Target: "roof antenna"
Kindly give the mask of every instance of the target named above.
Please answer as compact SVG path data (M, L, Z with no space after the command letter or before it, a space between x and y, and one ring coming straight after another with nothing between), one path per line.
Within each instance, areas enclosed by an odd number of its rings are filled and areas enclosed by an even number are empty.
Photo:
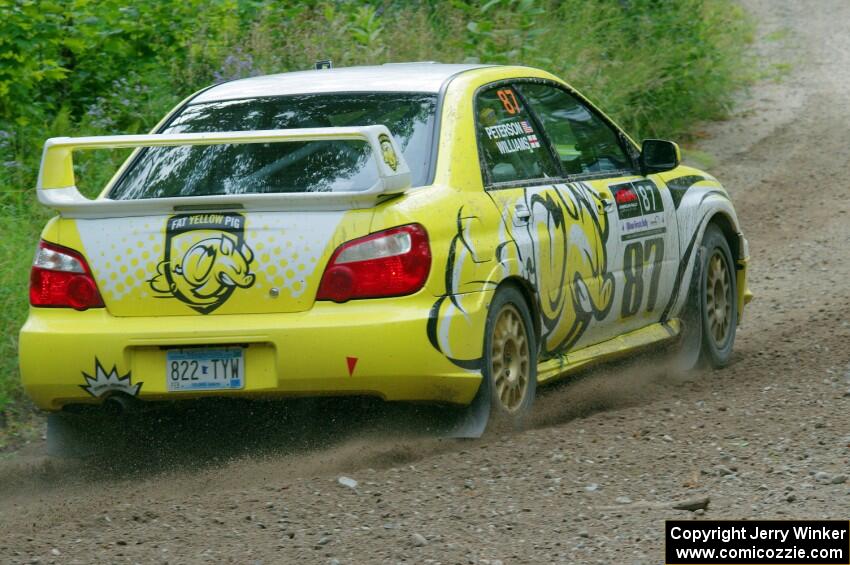
M329 58L324 60L319 60L314 63L314 70L326 70L333 69L333 62Z

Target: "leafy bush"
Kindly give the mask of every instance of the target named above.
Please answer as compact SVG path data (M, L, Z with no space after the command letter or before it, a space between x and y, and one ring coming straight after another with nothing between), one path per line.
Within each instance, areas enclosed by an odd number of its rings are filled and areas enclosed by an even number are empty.
M135 133L149 130L178 100L209 83L252 75L309 68L314 60L330 58L338 66L408 60L477 61L488 63L516 63L547 68L572 82L636 137L647 135L673 137L684 133L695 120L722 117L734 93L748 78L743 48L750 37L750 24L738 6L729 0L417 0L352 1L340 0L153 0L131 3L120 0L0 0L0 189L0 213L8 230L0 245L3 269L0 273L0 406L20 397L17 383L16 334L26 314L27 267L47 213L36 205L33 187L43 141L49 136ZM118 157L95 152L78 161L92 194L118 165Z

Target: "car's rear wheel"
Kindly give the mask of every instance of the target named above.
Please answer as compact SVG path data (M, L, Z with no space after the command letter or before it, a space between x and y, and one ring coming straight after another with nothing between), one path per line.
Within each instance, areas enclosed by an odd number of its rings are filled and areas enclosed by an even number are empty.
M683 315L684 331L681 348L678 354L680 368L687 369L702 367L720 368L728 364L732 353L737 325L737 294L734 264L728 243L719 227L709 223L703 238L686 309Z
M507 425L514 428L522 428L531 412L536 391L537 361L537 345L528 306L522 294L515 287L504 287L498 290L489 309L485 335L483 373L490 390L491 417L496 426Z

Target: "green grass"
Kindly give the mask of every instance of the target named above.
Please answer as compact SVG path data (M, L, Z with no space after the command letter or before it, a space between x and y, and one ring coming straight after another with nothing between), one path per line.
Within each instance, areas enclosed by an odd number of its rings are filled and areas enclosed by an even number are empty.
M686 162L692 162L697 167L703 169L710 169L714 167L717 161L714 155L707 152L690 147L682 148L683 152L683 160Z
M769 33L764 36L765 41L787 41L791 36L791 28L784 27L773 31Z
M25 193L19 193L15 199L0 200L0 216L7 231L0 240L0 340L0 454L9 449L14 449L26 442L37 438L42 432L43 421L20 387L17 350L19 331L27 315L29 271L41 230L51 214L32 200L33 188Z
M28 281L29 269L40 231L49 214L31 205L23 205L5 204L2 209L3 224L7 230L0 242L0 312L0 412L7 405L23 400L18 379L17 354L17 340L19 330L28 310Z
M0 216L6 230L0 241L0 406L8 419L20 419L30 408L20 388L17 366L17 334L27 314L27 278L32 255L48 213L37 205L33 188L43 140L54 135L97 135L148 131L168 109L194 90L217 81L251 75L309 68L315 60L331 58L337 66L416 60L452 62L517 63L546 68L563 77L597 103L635 137L682 137L699 121L723 117L731 105L732 95L754 77L751 63L745 56L753 25L737 4L727 0L556 0L424 1L378 0L372 2L239 0L188 0L178 3L155 0L130 7L120 0L64 4L55 0L40 0L0 21L0 52L11 54L0 69ZM117 157L95 152L79 160L78 175L86 193L93 194L119 163Z

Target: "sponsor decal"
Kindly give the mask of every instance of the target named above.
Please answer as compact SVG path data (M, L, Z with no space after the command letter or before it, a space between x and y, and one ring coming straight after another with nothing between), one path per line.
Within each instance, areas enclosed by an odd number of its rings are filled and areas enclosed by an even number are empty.
M395 151L389 138L386 134L382 134L378 137L384 162L394 171L396 171L398 166L398 159Z
M614 185L610 187L615 201L620 222L621 239L626 240L665 232L665 222L663 201L656 185L651 181L640 181Z
M161 298L176 298L202 314L208 314L226 302L237 288L250 288L256 282L250 266L254 259L254 254L244 240L245 218L241 214L223 213L219 214L184 214L171 217L167 221L164 257L157 267L157 275L148 281L151 288Z
M625 206L632 203L636 205L637 200L637 196L634 190L631 185L627 185L624 189L619 190L616 194L615 199L618 205Z
M636 182L617 185L610 187L617 205L618 215L621 220L633 218L663 212L663 201L656 185L650 181L636 181Z
M139 383L133 384L130 372L120 377L114 364L111 371L107 372L103 367L97 358L95 358L95 367L94 376L88 374L84 372L82 374L85 380L86 384L79 386L93 397L98 398L109 392L119 392L127 394L134 397L138 395L143 383Z
M624 228L629 231L636 230L646 228L650 225L649 224L646 218L642 218L632 221L627 221L623 223Z
M640 205L635 189L630 183L616 190L612 189L614 193L614 198L617 205L618 215L621 220L639 217L642 213Z
M666 227L661 227L657 228L653 228L638 232L629 234L622 235L621 240L624 241L648 237L654 235L664 234L666 231Z

